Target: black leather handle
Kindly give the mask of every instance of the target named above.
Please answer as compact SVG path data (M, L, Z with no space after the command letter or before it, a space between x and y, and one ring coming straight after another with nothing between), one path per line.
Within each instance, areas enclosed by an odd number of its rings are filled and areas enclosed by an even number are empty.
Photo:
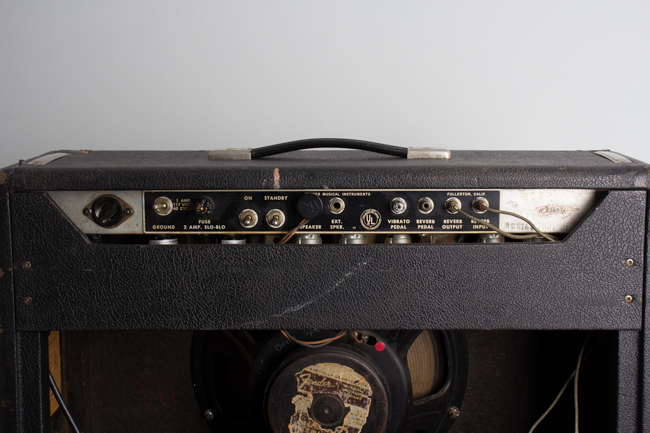
M360 140L329 138L321 138L317 139L311 139L301 140L283 143L257 148L251 150L251 159L256 159L292 151L317 148L343 148L369 151L378 153L407 158L408 152L408 148Z

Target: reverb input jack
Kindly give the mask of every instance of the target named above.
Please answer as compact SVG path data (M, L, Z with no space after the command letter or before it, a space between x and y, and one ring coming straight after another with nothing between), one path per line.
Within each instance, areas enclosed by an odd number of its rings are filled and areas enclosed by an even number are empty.
M507 238L519 240L524 240L537 238L540 236L551 242L558 242L557 238L550 234L545 233L540 230L529 220L521 215L511 212L503 210L495 209L485 206L485 210L491 212L509 215L519 219L527 223L537 234L523 235L518 235L506 232L502 230L498 227L485 220L483 220L460 209L460 202L456 203L451 201L453 199L448 199L445 205L447 209L450 213L459 213L463 216L479 224L482 224Z
M473 211L479 214L486 213L489 207L489 203L487 199L483 197L478 197L473 201L472 205Z

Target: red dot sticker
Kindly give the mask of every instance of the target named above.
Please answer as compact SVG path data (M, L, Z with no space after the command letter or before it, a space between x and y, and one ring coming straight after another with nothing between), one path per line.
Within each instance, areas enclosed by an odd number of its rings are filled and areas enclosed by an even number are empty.
M375 345L375 349L378 351L383 351L385 348L385 344L382 342L377 342Z

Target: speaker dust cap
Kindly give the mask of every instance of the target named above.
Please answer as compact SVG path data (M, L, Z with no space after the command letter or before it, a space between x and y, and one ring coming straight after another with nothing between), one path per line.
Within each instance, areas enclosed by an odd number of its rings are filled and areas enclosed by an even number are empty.
M358 433L362 432L380 433L385 430L388 418L389 405L385 388L373 368L361 360L346 353L315 351L300 358L283 368L271 386L266 401L267 417L272 432L311 433Z

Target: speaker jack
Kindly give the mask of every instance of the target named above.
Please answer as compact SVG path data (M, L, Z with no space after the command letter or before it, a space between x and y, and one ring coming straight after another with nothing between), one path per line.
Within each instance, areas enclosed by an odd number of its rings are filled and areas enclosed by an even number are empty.
M342 198L337 197L330 199L329 205L329 209L332 214L339 214L343 212L345 208L345 203Z

